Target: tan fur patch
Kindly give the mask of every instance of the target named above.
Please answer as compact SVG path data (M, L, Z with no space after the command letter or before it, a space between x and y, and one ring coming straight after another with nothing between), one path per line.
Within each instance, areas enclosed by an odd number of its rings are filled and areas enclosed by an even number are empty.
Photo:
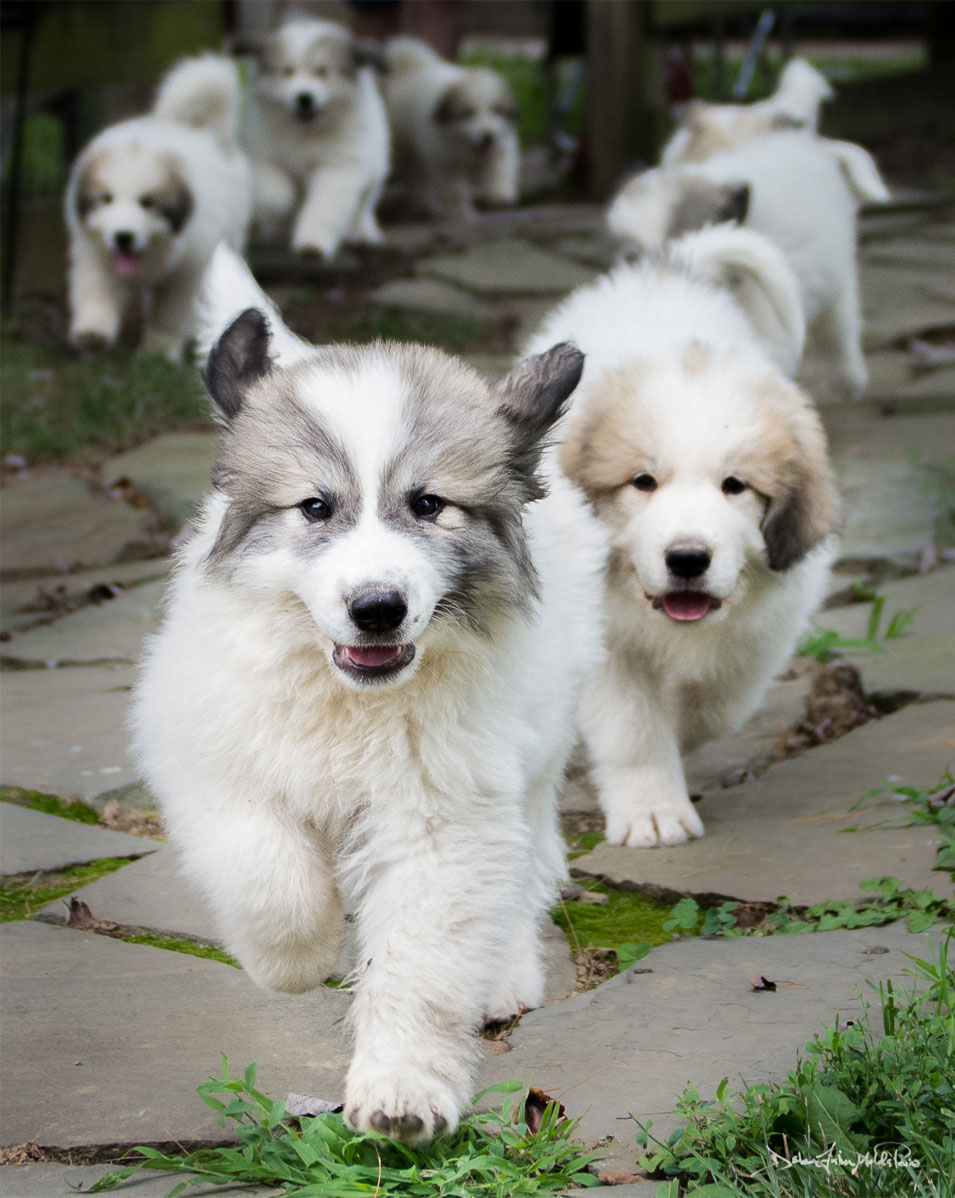
M682 370L689 375L699 374L711 367L715 359L715 352L713 347L699 340L694 340L689 343L684 353L681 364Z

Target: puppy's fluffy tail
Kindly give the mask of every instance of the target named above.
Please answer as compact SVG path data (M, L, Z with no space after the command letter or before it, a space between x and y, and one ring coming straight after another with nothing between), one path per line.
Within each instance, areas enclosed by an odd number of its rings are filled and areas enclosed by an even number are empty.
M153 106L153 115L187 126L211 130L228 148L237 145L241 94L236 62L221 55L207 53L182 60L173 67L160 83Z
M780 77L776 90L771 99L772 106L780 115L791 119L800 125L815 129L818 121L818 112L821 102L834 98L835 92L825 77L804 59L796 58L789 62Z
M732 291L755 329L780 367L788 377L793 377L801 359L805 341L805 317L797 278L781 251L761 234L729 225L717 225L682 237L666 246L666 260L696 277Z
M422 40L408 36L399 36L389 40L386 47L385 55L389 74L394 77L417 71L441 59L432 48Z
M850 142L827 139L819 139L819 145L836 161L856 198L861 202L886 203L890 198L890 193L871 155L860 146Z
M284 323L277 307L264 293L241 256L223 242L216 249L204 274L195 309L195 327L196 351L199 362L204 365L212 349L222 334L239 314L249 308L257 308L267 316L270 328L270 354L279 365L287 366L311 356L314 351L310 345L292 333Z

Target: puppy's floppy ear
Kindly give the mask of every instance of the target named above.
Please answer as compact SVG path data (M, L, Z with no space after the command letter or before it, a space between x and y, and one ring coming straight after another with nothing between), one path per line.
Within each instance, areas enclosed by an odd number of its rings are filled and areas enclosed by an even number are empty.
M272 363L269 353L269 326L265 316L258 308L249 308L240 314L223 333L210 353L204 377L207 389L221 412L229 419L234 418L242 408L244 390L271 370Z
M564 412L567 401L579 382L583 370L584 354L570 343L560 343L544 353L522 360L493 388L501 401L499 410L513 430L514 446L513 467L527 479L530 498L540 498L544 492L535 476L543 449L545 435Z
M838 496L826 449L825 437L817 413L807 408L799 416L792 453L785 476L776 495L771 499L761 525L769 566L774 571L784 571L798 562L836 528Z
M164 184L156 193L156 208L169 224L173 233L179 233L191 216L194 206L194 196L175 163L167 166L167 174Z
M716 220L720 223L727 221L734 221L738 224L744 223L749 210L751 194L750 185L746 182L735 184L726 184L721 189L721 203Z
M461 80L452 83L445 89L433 114L433 120L438 124L448 124L461 117L467 110L467 105L462 93Z
M102 191L102 188L97 188L95 174L100 154L86 162L79 175L73 195L76 213L80 220L84 220L91 210L95 207L97 191Z

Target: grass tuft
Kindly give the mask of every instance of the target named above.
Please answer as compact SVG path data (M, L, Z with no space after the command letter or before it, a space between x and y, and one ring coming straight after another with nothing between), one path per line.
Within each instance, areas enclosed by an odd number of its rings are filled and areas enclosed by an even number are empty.
M193 1176L168 1192L171 1198L192 1184L253 1184L283 1187L283 1194L315 1198L351 1198L385 1194L398 1198L443 1195L449 1198L507 1198L597 1184L597 1178L584 1171L592 1160L570 1141L577 1123L562 1119L557 1103L547 1104L537 1129L532 1131L525 1118L526 1087L520 1082L508 1082L481 1092L475 1102L491 1092L520 1096L506 1100L502 1110L470 1115L453 1134L421 1147L402 1146L376 1133L352 1133L337 1114L295 1118L287 1115L284 1103L256 1089L256 1065L249 1065L240 1078L231 1078L228 1059L222 1057L222 1075L198 1086L200 1099L219 1114L221 1127L233 1123L239 1144L168 1155L146 1146L135 1150L146 1159L134 1165L107 1173L88 1192L108 1191L143 1168Z
M658 1194L727 1198L743 1193L754 1198L951 1198L955 1189L952 1167L955 1152L955 980L949 960L953 931L949 929L937 950L929 937L927 959L905 954L913 964L911 987L901 992L890 982L867 984L879 995L875 1019L868 1001L858 1021L836 1022L806 1044L805 1053L782 1085L746 1085L732 1093L724 1077L711 1101L702 1099L696 1086L686 1088L675 1108L685 1122L664 1143L651 1135L652 1121L638 1125L637 1143L645 1152L640 1164L669 1184L658 1187Z
M64 799L59 796L12 786L2 786L0 790L0 801L83 823L96 824L100 822L99 813L92 807L81 800Z
M105 858L89 863L58 871L42 871L29 875L12 875L4 879L0 892L0 922L29 919L46 905L129 864L132 858Z

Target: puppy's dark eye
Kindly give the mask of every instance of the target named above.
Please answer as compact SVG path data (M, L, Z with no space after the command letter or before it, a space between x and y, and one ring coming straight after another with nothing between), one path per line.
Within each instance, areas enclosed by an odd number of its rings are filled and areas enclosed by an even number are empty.
M290 77L295 74L295 68L292 66L287 66L283 68L283 73L286 77Z
M107 205L113 203L113 197L111 193L106 192L101 195L100 200L102 204Z
M725 495L736 495L741 493L747 489L748 484L744 481L735 476L729 476L721 482L721 489Z
M139 203L144 210L149 210L154 206L155 202L152 196L147 195L140 198Z
M309 522L316 522L328 520L334 512L330 503L320 497L309 497L299 503L298 507Z
M434 519L443 509L446 503L439 497L432 494L424 494L413 500L411 504L411 510L418 519Z
M319 78L323 78L327 76L328 72L328 68L325 65L315 66L314 72L315 76Z
M648 473L641 473L633 479L633 486L638 490L645 492L652 492L656 490L658 486L656 479Z

